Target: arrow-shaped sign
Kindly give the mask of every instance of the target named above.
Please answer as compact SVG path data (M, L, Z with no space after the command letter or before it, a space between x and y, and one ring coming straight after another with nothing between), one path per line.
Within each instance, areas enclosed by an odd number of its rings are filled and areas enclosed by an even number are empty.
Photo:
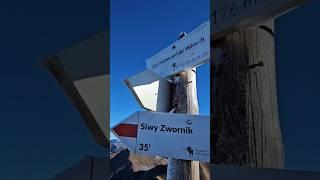
M152 71L163 77L171 76L180 72L197 66L209 61L210 55L210 22L208 21L201 25L181 39L175 42L150 58L146 60L147 68Z
M170 83L165 79L154 73L148 70L141 72L131 77L124 81L133 94L134 96L137 100L141 107L147 110L162 112L168 112L170 107L171 99L171 83Z
M171 113L165 113L144 111L142 112L137 112L124 120L112 128L113 134L119 138L124 145L128 147L131 151L135 153L147 155L167 157L179 159L203 161L204 162L210 162L210 122L208 116L194 115Z
M137 133L138 125L134 124L120 124L114 128L114 133L115 131L118 136L126 137L135 138L137 137Z

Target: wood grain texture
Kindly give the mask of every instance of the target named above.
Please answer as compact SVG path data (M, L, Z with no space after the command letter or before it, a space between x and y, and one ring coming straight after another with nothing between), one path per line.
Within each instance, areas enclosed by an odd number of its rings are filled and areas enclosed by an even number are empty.
M216 164L238 165L254 167L275 168L283 168L284 164L284 157L283 146L278 114L276 87L275 61L274 48L274 39L273 32L274 28L273 19L265 24L235 32L223 38L213 42L211 46L211 108L211 146L212 162Z
M280 16L304 4L308 0L211 0L211 14L210 18L211 22L211 31L210 35L212 40L216 40L238 30L250 27L262 22L269 20L271 18L275 18Z
M184 71L173 77L172 99L172 103L176 113L197 114L199 113L198 106L197 94L196 83L196 68L190 70ZM199 161L191 161L172 159L168 159L167 180L175 180L179 179L188 180L196 180L200 179L199 166Z

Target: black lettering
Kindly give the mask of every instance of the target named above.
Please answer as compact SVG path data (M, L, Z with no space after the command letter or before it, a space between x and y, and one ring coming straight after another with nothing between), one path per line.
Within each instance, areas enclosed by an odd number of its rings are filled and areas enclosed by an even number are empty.
M141 126L141 130L144 130L145 128L145 123L142 123Z
M224 6L223 6L219 9L222 11L223 11L222 19L224 19L227 15L227 14L229 7L230 6L226 5Z
M231 16L235 16L238 10L237 3L237 1L234 1L229 11L229 12Z
M145 144L144 147L144 151L148 151L150 144Z
M173 128L173 132L177 132L177 128Z
M164 130L165 126L166 125L160 125L161 127L160 131L165 131L165 128Z
M168 127L166 127L166 131L169 132L171 132L172 128Z
M181 133L184 133L185 135L186 131L186 130L181 128Z
M139 150L142 151L143 149L143 144L139 144Z
M215 10L212 15L213 24L217 24L217 12Z
M148 151L151 146L150 144L139 144L139 149L137 150L144 151Z

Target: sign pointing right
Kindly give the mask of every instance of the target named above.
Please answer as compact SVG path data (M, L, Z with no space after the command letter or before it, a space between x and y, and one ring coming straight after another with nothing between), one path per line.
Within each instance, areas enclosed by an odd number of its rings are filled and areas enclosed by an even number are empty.
M142 112L137 112L124 120L112 128L113 134L119 138L123 144L129 148L132 152L140 154L166 157L189 160L194 160L206 162L210 162L210 122L208 116L194 115L171 113L165 113L144 111Z
M146 60L147 69L152 71L164 78L172 76L178 73L191 68L196 67L209 61L210 55L210 22L206 21L184 37L178 40L172 44L151 57Z

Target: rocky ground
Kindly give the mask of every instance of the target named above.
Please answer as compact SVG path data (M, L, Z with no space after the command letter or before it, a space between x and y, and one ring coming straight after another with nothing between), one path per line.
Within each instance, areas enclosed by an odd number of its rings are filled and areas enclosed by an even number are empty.
M138 155L130 153L130 151L123 146L119 141L115 140L116 141L111 141L111 150L110 154L111 162L111 180L150 180L154 179L162 180L166 179L167 163L167 159L159 157L151 157ZM200 164L200 172L201 180L209 180L209 170L207 164Z

